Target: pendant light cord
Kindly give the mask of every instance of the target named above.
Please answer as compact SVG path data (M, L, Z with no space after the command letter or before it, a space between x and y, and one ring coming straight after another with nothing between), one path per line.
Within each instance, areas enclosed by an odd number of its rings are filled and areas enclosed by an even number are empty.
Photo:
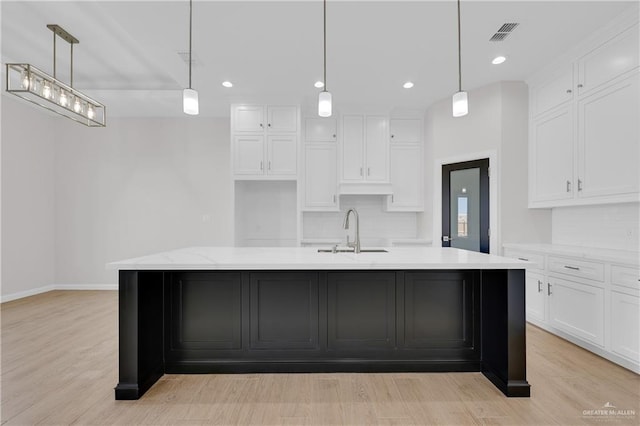
M458 39L458 60L459 82L459 92L463 91L462 90L462 86L461 83L462 79L461 74L461 26L460 21L461 23L460 16L460 0L457 0L457 5Z
M192 87L192 0L189 1L190 5L189 27L189 89L193 88Z
M323 51L324 49L323 58L324 63L323 66L323 79L324 87L323 91L327 92L326 70L326 15L326 0L324 0L323 7Z

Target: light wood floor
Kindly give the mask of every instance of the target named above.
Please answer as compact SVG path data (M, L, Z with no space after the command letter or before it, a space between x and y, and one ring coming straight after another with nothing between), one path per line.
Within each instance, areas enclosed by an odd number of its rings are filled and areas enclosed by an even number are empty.
M529 424L640 424L640 377L607 361L534 327L527 328L528 379L532 387L532 398L506 398L479 373L323 374L177 375L166 375L139 401L115 401L113 389L117 381L117 292L107 291L56 291L1 305L1 391L2 425L53 424L150 424L197 425L201 424L308 425L336 425ZM619 409L635 410L635 416L583 417L583 410L600 409L608 401Z

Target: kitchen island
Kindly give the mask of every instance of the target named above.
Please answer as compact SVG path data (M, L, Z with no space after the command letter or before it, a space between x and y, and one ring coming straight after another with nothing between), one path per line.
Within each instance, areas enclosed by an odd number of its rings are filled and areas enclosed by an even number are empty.
M461 372L480 371L507 396L528 397L531 389L526 379L525 332L525 261L450 248L388 248L386 252L360 253L320 253L314 248L262 248L202 247L183 249L111 263L108 268L119 270L119 382L115 389L115 399L139 399L164 373L347 372Z

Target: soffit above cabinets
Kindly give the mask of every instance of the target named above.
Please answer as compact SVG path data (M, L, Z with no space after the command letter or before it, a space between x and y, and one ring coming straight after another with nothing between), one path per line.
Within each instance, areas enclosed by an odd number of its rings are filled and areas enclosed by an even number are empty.
M2 2L2 62L29 62L46 71L52 71L51 42L46 24L59 22L82 41L74 50L74 86L108 105L111 116L149 116L182 117L181 92L188 84L186 65L178 53L188 49L188 4L180 1L76 1ZM328 78L336 107L402 108L423 110L434 102L449 96L457 86L456 18L455 1L334 1L327 4ZM318 91L312 84L322 78L322 2L300 0L283 2L259 1L197 1L193 25L193 50L198 60L193 69L193 87L200 91L202 116L228 116L230 103L315 104ZM635 6L632 2L594 1L539 2L535 1L491 2L465 2L462 9L463 67L465 86L469 90L501 80L523 80L618 15ZM504 22L519 22L519 26L503 43L493 43L488 40ZM491 58L505 53L510 55L509 64L499 67L491 65ZM64 80L67 76L65 52L60 51L58 73ZM416 84L412 89L402 89L402 83L409 79ZM234 81L234 88L221 87L224 80ZM358 31L353 31L353 23L358 22Z

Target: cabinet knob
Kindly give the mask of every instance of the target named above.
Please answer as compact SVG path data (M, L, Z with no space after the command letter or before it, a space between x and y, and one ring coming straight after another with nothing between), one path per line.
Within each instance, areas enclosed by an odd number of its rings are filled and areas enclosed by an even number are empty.
M391 138L394 138L394 135L392 133Z
M571 89L567 89L566 92L567 94L571 94L572 92L572 90Z
M272 124L268 123L268 127L271 127L271 125Z
M335 139L336 138L336 134L334 134L331 136Z
M260 127L263 128L264 127L262 122L261 124L260 122Z
M583 88L584 87L583 84L578 84L577 87L579 88Z

